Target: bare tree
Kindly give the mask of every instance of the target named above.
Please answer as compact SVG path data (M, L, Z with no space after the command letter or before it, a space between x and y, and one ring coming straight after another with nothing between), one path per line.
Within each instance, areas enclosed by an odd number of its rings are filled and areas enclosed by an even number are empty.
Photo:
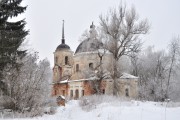
M92 51L96 53L94 55L93 53L94 59L94 64L93 62L92 67L90 64L89 68L84 68L82 75L85 77L83 78L87 78L91 79L91 81L90 83L94 93L97 94L102 94L102 81L108 77L108 72L107 67L108 63L104 64L104 62L103 58L105 58L107 54L106 53L107 50L106 50L102 41L103 35L102 36L101 31L98 26L97 29L92 21L92 25L91 23L90 28L89 32L86 30L81 36L79 41L81 41L81 45L82 43L85 47L80 48L85 51ZM109 68L111 68L110 66ZM96 66L93 66L94 65Z
M133 75L138 76L138 72L139 68L138 70L139 65L138 64L139 58L137 57L139 57L138 53L132 53L130 59L131 61L132 71L131 71Z
M82 42L88 38L89 38L90 34L88 30L86 29L79 38L79 40L77 41Z
M108 78L109 78L109 73L111 72L108 72L107 67L109 65L104 65L103 60L104 55L105 57L106 51L104 48L103 51L98 50L98 55L97 66L93 69L94 71L94 75L95 79L92 81L90 82L93 84L91 84L94 90L95 94L102 94L103 90L102 92L102 81ZM106 64L108 64L107 62Z
M129 56L132 52L138 52L140 49L141 43L139 37L141 34L145 34L147 33L149 29L149 25L147 19L139 21L138 16L134 7L131 7L131 9L127 9L125 5L121 5L117 8L119 9L110 9L109 13L106 16L100 15L100 22L101 28L107 40L107 44L106 46L109 51L113 54L114 60L114 72L112 76L112 77L114 81L114 88L113 93L114 95L118 95L118 91L117 93L118 87L117 80L118 74L117 63L120 58L125 55Z

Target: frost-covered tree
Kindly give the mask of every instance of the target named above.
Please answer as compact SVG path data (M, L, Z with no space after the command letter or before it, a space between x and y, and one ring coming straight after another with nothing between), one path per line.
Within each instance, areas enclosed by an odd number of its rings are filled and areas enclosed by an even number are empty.
M119 74L118 75L118 70L117 65L120 58L125 55L129 56L132 52L138 52L140 49L141 44L139 36L147 33L149 29L149 25L147 21L148 20L139 20L139 18L134 7L131 7L131 9L127 9L126 6L122 5L121 5L117 8L119 9L110 9L109 13L105 16L101 15L100 18L100 22L101 28L104 34L105 38L106 40L107 38L107 49L113 54L114 60L114 68L112 77L114 81L114 89L113 91L114 95L118 95L118 89L117 78Z
M93 89L95 94L103 94L103 90L102 88L103 84L103 80L110 78L110 71L111 67L110 65L112 64L108 63L104 63L106 62L104 61L103 60L105 56L107 51L104 49L100 49L102 50L98 50L97 57L98 55L96 62L96 66L90 70L93 71L89 73L91 73L90 76L91 76L93 80L91 81L91 85Z
M41 61L37 62L37 57L38 59L37 53L33 54L30 54L23 58L22 61L23 64L19 70L17 71L15 68L10 70L10 71L5 73L5 82L8 86L9 100L10 98L11 103L8 103L3 107L12 109L16 111L22 112L25 110L30 112L31 111L40 111L42 112L44 108L47 104L49 100L50 94L50 86L49 81L51 78L51 71L49 61L45 59Z
M22 0L2 0L0 3L0 89L2 89L6 95L7 91L7 85L4 84L3 76L2 72L3 74L4 69L6 66L7 65L11 68L18 68L19 64L17 62L17 58L21 59L24 55L25 56L26 51L24 50L20 50L19 48L25 39L28 33L28 31L24 29L24 28L26 24L25 19L14 22L10 22L9 19L12 19L20 14L24 13L24 12L26 9L26 7L23 7L19 4L21 4Z
M149 47L138 55L137 54L136 58L139 58L132 61L132 73L136 72L139 77L139 97L143 99L145 99L157 101L163 101L168 98L172 99L173 100L178 100L179 88L179 84L180 84L178 76L180 75L179 72L180 68L179 70L180 50L179 40L177 37L170 42L169 46L169 50L168 52L163 50L159 51L154 51L153 47Z
M168 60L168 58L164 51L153 51L155 50L151 47L147 47L149 48L143 52L139 57L136 68L138 72L137 73L139 77L139 94L140 98L151 100L155 100L156 101L165 99L165 93L166 79L167 73L166 75Z
M168 73L167 80L167 84L166 93L166 97L170 96L169 95L169 88L171 80L171 79L175 79L173 77L175 74L177 69L176 65L177 66L179 54L180 52L180 39L178 38L173 38L169 45L169 69L167 75Z

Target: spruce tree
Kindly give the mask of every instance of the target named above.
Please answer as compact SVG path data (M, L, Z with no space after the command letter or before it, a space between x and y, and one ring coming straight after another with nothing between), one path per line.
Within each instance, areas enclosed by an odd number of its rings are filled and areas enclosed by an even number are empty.
M25 57L26 51L24 50L19 50L19 48L25 39L25 38L28 34L28 31L24 29L26 24L25 19L14 22L9 22L9 19L12 19L20 14L25 12L26 8L26 6L24 7L20 5L22 1L23 0L1 0L0 3L0 89L4 91L4 93L7 93L6 86L3 80L3 73L7 67L8 65L10 69L11 68L18 68L19 64L18 65L17 59L22 58L24 55Z

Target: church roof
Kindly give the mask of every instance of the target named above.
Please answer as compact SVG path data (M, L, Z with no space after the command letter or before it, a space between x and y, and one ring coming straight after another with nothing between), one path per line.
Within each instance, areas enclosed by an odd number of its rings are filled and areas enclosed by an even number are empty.
M63 44L63 43L59 45L56 49L56 51L66 49L70 49L70 48L67 44Z
M87 39L81 42L77 48L75 52L75 54L85 52L90 52L97 51L97 50L102 48L103 47L103 43L96 39L87 38Z
M90 24L90 29L89 33L90 31L90 36L80 43L75 52L75 54L85 52L90 52L97 51L99 49L103 48L103 43L99 40L97 38L97 32L95 28L95 24L94 26L93 21L91 26Z

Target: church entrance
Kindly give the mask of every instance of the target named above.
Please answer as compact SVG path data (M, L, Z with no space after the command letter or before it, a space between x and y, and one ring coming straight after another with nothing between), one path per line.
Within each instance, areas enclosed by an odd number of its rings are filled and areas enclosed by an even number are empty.
M75 99L78 99L79 97L79 90L77 88L75 91Z

